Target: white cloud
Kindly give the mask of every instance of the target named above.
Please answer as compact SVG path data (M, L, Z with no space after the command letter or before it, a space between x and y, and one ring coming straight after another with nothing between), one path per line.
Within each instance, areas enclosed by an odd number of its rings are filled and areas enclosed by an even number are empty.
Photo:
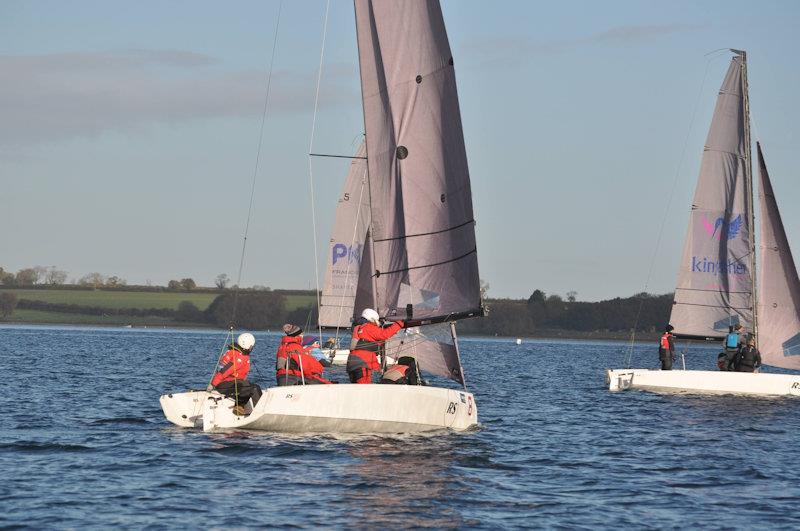
M224 68L216 58L197 53L175 50L126 50L118 52L72 53L20 56L0 55L0 147L16 146L98 135L108 131L126 130L151 123L173 123L196 119L232 116L261 115L267 75L263 70L232 70ZM273 71L270 112L306 112L313 106L314 72ZM346 82L353 71L352 65L330 65L326 69L328 82L321 105L329 106L359 101L351 88L358 85Z

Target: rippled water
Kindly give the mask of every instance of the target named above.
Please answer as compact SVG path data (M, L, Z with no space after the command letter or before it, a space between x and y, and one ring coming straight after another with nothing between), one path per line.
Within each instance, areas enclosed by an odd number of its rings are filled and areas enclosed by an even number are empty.
M568 527L797 527L800 484L795 437L800 426L800 403L795 399L757 399L732 396L707 397L639 392L608 393L603 384L603 368L623 364L623 345L607 343L528 341L517 347L509 340L462 340L462 357L470 389L476 395L482 429L474 433L400 437L285 436L259 433L210 434L173 427L164 420L157 401L160 393L205 385L225 333L204 331L27 327L1 327L0 332L0 367L6 377L0 444L0 526L108 528L112 526L168 528L291 526ZM259 334L254 359L265 384L271 381L277 335ZM657 357L652 346L641 346L633 356L637 366L656 366ZM689 356L690 365L713 367L715 351L696 349Z

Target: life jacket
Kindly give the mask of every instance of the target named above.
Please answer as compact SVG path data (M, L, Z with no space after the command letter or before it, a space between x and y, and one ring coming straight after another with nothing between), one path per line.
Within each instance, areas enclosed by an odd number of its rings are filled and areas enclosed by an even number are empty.
M741 370L742 368L746 368L752 370L756 365L760 356L757 349L754 347L746 346L741 349L735 364L736 370Z
M331 383L322 377L324 368L315 358L307 354L301 343L301 336L284 336L281 341L276 356L276 378L279 384L288 383L302 383L304 380L309 383Z
M729 350L734 350L738 349L739 345L739 334L734 332L727 334L725 341L725 348Z
M666 332L661 336L660 343L660 348L666 351L670 350L670 343L669 339L672 335L668 332Z
M211 382L211 386L216 386L225 381L242 380L246 379L250 369L250 354L231 347L221 358L218 365Z
M396 364L387 370L383 375L379 383L392 384L408 384L408 372L411 368L406 365Z
M379 353L383 342L379 340L368 339L364 336L369 336L369 329L364 329L369 325L374 327L377 326L369 322L361 325L357 325L353 330L353 339L355 344L353 344L351 350L358 350L370 352L377 354Z
M351 351L347 363L347 372L363 369L372 370L377 370L381 368L378 362L376 354L380 352L386 340L394 335L402 328L401 324L396 322L384 328L373 323L368 322L354 327L352 338L353 339Z

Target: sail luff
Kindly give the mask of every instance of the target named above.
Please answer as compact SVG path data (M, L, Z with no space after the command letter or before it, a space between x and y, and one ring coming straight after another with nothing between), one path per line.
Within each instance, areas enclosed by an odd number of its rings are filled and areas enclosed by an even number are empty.
M745 51L733 50L735 53L739 54L742 60L742 78L744 111L745 117L744 121L745 151L745 173L746 188L749 198L747 206L748 210L750 242L751 285L753 316L752 328L754 333L758 338L758 299L757 280L758 274L756 260L754 199L754 185L752 169L751 136L749 93L749 84L747 72L747 55Z
M762 356L762 362L767 365L792 369L800 369L800 282L766 166L760 143L757 143L759 174L760 243L759 256L760 265L758 286L760 293L759 299L760 335L758 346Z
M748 189L746 112L743 57L737 54L732 60L720 90L703 154L700 172L695 191L670 321L678 334L686 336L722 338L730 326L739 323L749 329L753 322L753 246L751 217L752 191Z

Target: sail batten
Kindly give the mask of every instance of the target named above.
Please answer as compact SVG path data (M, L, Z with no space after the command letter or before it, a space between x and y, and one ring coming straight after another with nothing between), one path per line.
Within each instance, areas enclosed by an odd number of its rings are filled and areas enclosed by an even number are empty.
M759 203L761 216L759 260L760 264L758 283L759 295L758 300L759 332L758 345L764 364L791 369L800 369L800 282L783 225L761 148L761 143L757 143L759 170Z
M754 251L752 240L751 199L747 142L744 57L738 55L732 59L718 96L716 107L703 152L700 173L695 191L670 321L679 336L720 337L733 325L741 324L750 330L754 322L754 309L752 260Z

